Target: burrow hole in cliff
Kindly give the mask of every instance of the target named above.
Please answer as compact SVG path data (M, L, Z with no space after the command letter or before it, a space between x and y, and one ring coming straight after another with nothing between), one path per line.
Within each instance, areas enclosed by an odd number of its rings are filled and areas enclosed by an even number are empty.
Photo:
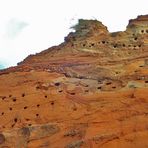
M111 82L107 82L106 85L111 85L112 83Z
M36 117L40 116L38 115L40 114L36 114Z
M15 124L18 120L17 118L14 118L14 119Z
M115 48L117 48L117 45L112 46Z
M136 50L136 45L135 46L134 44L133 49Z
M37 91L39 89L41 88L38 86L36 86Z
M111 88L115 89L117 87L114 86Z
M144 33L144 30L141 30L141 33Z
M50 104L53 105L56 103L53 101L52 100Z
M12 111L12 107L10 107L9 110Z
M125 47L125 44L121 45L124 47Z
M105 44L107 42L103 41L102 40L102 44Z
M11 95L9 95L9 98L13 96Z
M116 71L115 74L117 74L117 75L121 73L122 72Z
M139 38L135 37L134 40L137 40Z
M148 79L147 81L144 82L147 83L148 83Z
M12 101L15 102L16 102L16 98L13 98Z
M43 97L48 98L48 96L46 95Z
M141 45L138 45L138 47L141 47Z
M57 82L53 85L58 86L60 86L60 84L61 83Z
M73 111L77 111L77 108L73 108Z
M2 112L1 115L4 115L4 112Z
M146 33L148 33L148 30L146 30Z
M75 93L73 92L71 93L69 94L71 95L75 95Z
M60 93L61 93L64 91L62 90L57 91Z
M83 47L87 46L85 45L87 44L83 44Z
M27 109L29 107L25 106L24 109Z
M37 107L40 107L40 104L37 104Z
M12 124L11 127L13 128L15 125L16 124Z
M25 93L22 93L22 97L25 97Z
M99 90L101 90L102 87L100 86L96 88Z

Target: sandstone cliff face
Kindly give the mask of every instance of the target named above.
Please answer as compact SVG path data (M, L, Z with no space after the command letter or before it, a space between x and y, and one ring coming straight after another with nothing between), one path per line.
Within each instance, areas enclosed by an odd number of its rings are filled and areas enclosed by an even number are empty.
M71 33L65 38L65 42L58 46L52 47L38 54L28 56L24 61L20 62L18 66L9 68L0 72L0 136L0 147L5 148L84 148L144 148L148 147L148 58L148 14L129 21L127 28L124 32L109 33L107 29L101 22L94 20L79 20L79 23L73 28L77 31Z

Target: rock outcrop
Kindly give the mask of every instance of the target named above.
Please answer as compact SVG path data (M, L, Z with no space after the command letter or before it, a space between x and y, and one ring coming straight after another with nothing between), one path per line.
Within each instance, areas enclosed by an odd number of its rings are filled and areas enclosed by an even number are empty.
M126 30L122 32L118 32L110 33L102 23L96 20L79 20L78 24L74 26L75 32L70 33L65 39L65 42L57 46L52 47L37 54L28 56L25 60L21 62L17 66L0 71L0 135L0 147L5 148L84 148L144 148L148 147L148 57L148 15L138 16L136 19L130 20Z

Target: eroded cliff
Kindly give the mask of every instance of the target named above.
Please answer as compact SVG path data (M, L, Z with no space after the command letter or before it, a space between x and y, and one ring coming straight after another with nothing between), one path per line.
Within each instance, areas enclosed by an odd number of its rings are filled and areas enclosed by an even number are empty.
M144 148L148 147L147 137L148 138L148 66L148 15L143 16L139 16L135 19L129 21L127 28L124 32L118 32L112 33L108 32L107 27L97 20L79 20L78 24L74 26L75 32L70 33L65 39L65 42L58 46L52 47L37 54L28 56L25 60L19 63L18 66L9 68L0 72L0 127L1 131L0 138L0 147L17 148L37 148L41 147L48 148L77 148L81 147L88 148L92 147L95 148Z

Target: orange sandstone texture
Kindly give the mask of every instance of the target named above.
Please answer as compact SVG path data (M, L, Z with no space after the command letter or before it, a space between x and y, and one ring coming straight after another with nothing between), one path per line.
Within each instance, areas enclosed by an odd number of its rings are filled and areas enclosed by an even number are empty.
M148 56L148 15L144 16L139 16L135 19L129 21L129 24L124 32L118 32L110 33L102 23L96 20L79 20L78 24L74 26L75 32L70 33L65 39L65 42L58 46L52 47L35 55L30 55L16 66L0 71L0 147L3 148L148 148Z

